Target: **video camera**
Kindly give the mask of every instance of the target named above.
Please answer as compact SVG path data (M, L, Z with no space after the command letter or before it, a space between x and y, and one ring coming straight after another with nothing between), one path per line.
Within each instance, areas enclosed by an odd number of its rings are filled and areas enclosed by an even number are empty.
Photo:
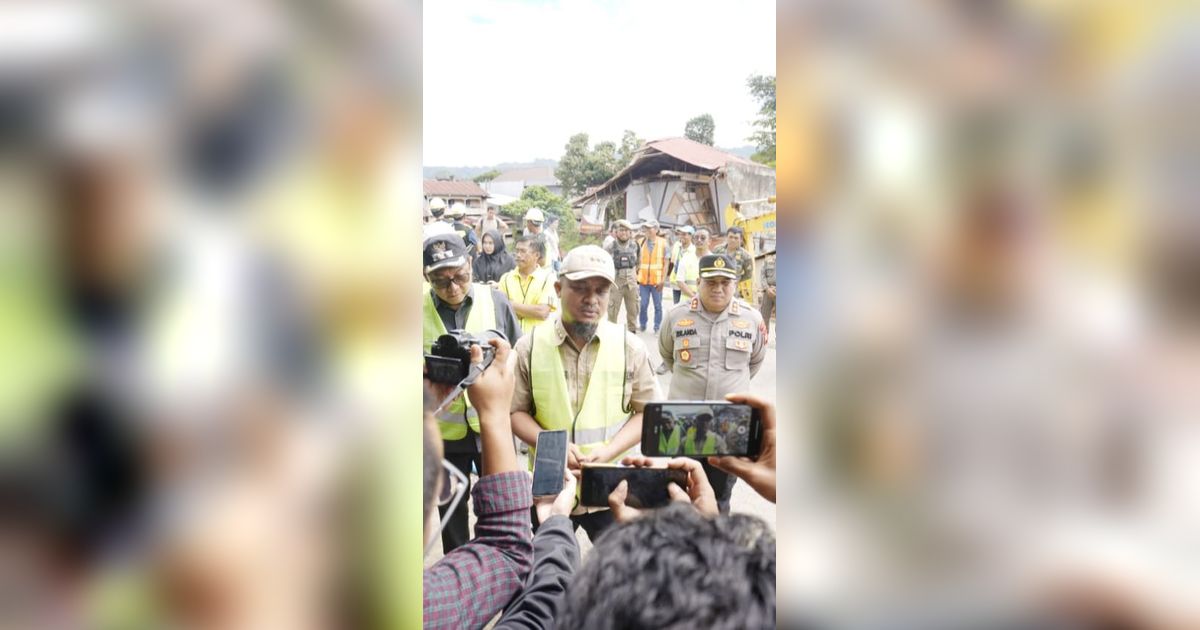
M495 338L508 340L503 333L494 329L485 331L477 335L461 329L456 329L438 337L428 353L424 355L426 370L426 376L430 381L446 384L467 386L471 382L465 382L471 375L470 348L474 345L480 346L483 352L483 358L476 375L485 371L494 358L494 350L488 341Z

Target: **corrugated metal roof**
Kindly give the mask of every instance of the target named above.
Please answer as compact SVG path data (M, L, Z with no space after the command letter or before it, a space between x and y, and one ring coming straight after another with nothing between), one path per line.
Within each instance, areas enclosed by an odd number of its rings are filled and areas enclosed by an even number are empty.
M724 166L730 162L750 163L749 161L741 157L689 139L684 137L674 137L652 141L647 143L649 147L688 163L707 170L715 170Z
M479 197L484 198L488 196L487 192L474 181L454 181L432 180L427 180L423 181L424 196L431 196Z

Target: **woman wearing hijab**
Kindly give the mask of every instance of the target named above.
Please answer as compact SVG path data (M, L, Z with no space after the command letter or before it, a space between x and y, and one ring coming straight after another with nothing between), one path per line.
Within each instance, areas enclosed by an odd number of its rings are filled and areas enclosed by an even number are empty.
M474 276L477 282L488 283L498 282L501 276L508 271L516 268L516 262L512 255L507 252L503 238L498 230L487 230L482 239L481 250L475 259L473 267Z

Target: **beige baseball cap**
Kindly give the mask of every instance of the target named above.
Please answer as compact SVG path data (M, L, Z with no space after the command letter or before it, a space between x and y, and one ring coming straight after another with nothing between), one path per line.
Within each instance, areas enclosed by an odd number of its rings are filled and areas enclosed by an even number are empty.
M602 277L611 282L615 279L615 266L612 258L603 248L593 245L583 245L570 250L564 259L560 275L569 280L579 280L591 277Z

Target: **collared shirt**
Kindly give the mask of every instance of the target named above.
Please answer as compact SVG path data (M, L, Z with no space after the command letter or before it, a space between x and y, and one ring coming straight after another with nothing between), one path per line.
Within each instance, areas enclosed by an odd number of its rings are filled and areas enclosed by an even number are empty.
M765 358L767 336L761 313L736 297L720 314L706 311L697 297L688 302L682 302L669 311L660 330L659 349L665 363L672 371L669 400L721 400L726 394L748 392L751 378L756 374Z
M579 348L566 332L560 316L554 316L552 326L540 326L537 334L555 333L572 408L578 410L581 406L599 350L599 337L595 336L583 348ZM625 331L626 372L624 402L635 414L643 411L646 403L661 398L657 380L650 364L648 352L643 342L635 334ZM528 336L516 344L517 368L511 411L521 411L535 415L531 384L530 368L532 345L532 336Z
M511 471L481 477L472 490L474 512L478 518L475 527L476 538L452 551L423 572L423 628L476 628L484 625L511 601L522 588L533 563L533 551L529 512L532 502L530 478L525 471Z
M472 284L463 302L457 310L439 298L435 292L431 290L432 299L438 314L447 330L461 329L465 328L466 322L473 304L476 286ZM521 329L514 312L505 294L497 289L490 288L495 312L495 319L497 327L507 338L514 346L520 337Z

